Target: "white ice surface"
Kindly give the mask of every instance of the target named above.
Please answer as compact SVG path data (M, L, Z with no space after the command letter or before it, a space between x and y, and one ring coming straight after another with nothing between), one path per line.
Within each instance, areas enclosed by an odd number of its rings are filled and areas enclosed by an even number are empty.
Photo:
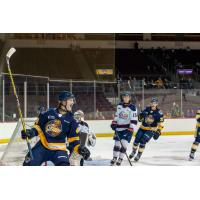
M148 143L144 152L139 162L132 162L133 165L140 166L183 166L196 165L200 165L200 148L196 153L196 159L193 161L188 161L188 157L194 138L193 136L162 136L156 141L152 140ZM90 149L92 155L93 161L86 162L86 165L96 165L98 166L109 165L110 161L112 157L112 151L114 142L112 138L98 138L97 142L96 147ZM130 154L133 140L129 145L127 153ZM122 165L129 166L127 159L125 158Z
M133 166L181 166L200 165L200 146L196 153L196 157L194 161L188 161L188 157L194 138L193 136L162 136L156 141L152 140L148 143L144 152L139 162L135 163L133 161ZM85 165L96 166L109 166L112 158L112 153L114 142L112 138L97 138L97 142L95 147L90 148L91 154L93 161L89 161L85 162ZM0 145L0 158L6 145ZM124 166L130 166L126 158L125 158L122 164ZM129 145L127 153L130 154L133 140Z

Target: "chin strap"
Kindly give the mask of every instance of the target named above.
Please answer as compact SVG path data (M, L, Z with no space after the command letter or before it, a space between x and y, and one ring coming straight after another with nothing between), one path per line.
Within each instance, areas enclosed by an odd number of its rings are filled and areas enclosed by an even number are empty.
M130 105L130 101L129 103L123 103L124 108L125 107L128 107Z

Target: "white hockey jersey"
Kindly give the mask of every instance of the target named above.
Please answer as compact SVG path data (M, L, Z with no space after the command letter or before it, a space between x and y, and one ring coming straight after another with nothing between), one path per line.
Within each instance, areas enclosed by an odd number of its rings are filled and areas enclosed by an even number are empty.
M121 103L117 106L117 110L115 116L115 117L112 123L115 124L117 124L117 128L116 131L122 131L128 129L132 131L132 133L135 129L137 125L137 109L135 105L133 104L126 105L122 103Z

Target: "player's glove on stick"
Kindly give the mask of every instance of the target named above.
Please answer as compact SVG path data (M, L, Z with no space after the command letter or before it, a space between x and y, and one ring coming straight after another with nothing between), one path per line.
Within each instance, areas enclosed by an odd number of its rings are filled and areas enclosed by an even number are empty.
M23 129L21 132L21 137L22 139L26 139L27 136L29 139L30 139L34 137L35 135L35 131L32 129L26 129L26 133Z
M155 133L154 131L153 139L154 137L154 140L156 140L160 137L161 133L160 129L159 131L158 129Z
M130 128L128 129L127 130L127 134L133 134L134 130Z
M117 123L113 122L112 121L111 128L113 131L116 131L117 127Z
M90 152L87 147L81 145L78 150L78 153L82 156L84 160L87 160L90 156Z

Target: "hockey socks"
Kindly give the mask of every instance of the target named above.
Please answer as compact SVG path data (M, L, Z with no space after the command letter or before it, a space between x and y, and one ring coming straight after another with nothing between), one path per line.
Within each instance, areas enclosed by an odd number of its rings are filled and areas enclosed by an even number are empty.
M191 151L189 157L189 159L190 161L194 159L196 150L197 150L199 143L195 142L194 142L192 146Z
M129 156L130 159L132 159L135 155L137 151L138 146L137 145L133 145L132 151L130 155Z

